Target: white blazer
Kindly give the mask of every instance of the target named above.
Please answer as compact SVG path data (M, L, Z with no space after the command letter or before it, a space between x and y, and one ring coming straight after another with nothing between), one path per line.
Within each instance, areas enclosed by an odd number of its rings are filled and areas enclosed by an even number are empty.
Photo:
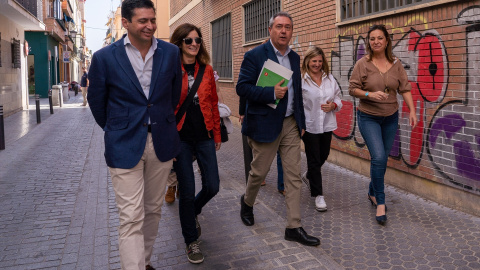
M302 79L302 91L305 115L306 127L306 131L313 134L317 134L334 131L337 127L335 112L339 111L342 107L341 96L341 91L334 77L330 73L328 76L324 74L322 78L322 82L319 87L310 77L307 72ZM336 109L330 112L326 113L321 109L321 105L327 103L327 101L332 101L336 103L337 107Z

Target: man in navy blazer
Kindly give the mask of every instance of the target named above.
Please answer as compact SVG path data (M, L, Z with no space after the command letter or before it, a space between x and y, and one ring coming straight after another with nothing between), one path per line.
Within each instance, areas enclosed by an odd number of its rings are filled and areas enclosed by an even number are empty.
M174 112L180 98L182 79L179 48L171 44L157 39L153 35L156 29L155 9L152 0L124 0L121 7L122 23L127 32L120 40L96 52L93 56L89 74L88 102L97 124L104 130L105 150L105 159L110 172L120 218L119 237L119 250L122 269L153 269L150 264L150 259L154 242L157 234L167 179L172 167L172 159L179 154L179 141Z
M293 31L293 20L287 12L279 12L270 19L269 26L270 40L245 54L241 67L236 90L239 96L247 101L246 110L242 126L242 133L248 137L248 142L253 152L253 156L245 193L241 198L241 220L245 225L250 226L254 224L253 206L260 187L268 172L278 149L281 157L284 172L287 212L287 227L285 231L285 239L307 245L315 246L320 244L320 240L307 234L301 226L300 195L302 183L300 172L301 153L300 144L301 137L305 130L305 120L301 85L300 56L288 47ZM271 87L258 87L256 83L264 63L268 58L293 71L293 75L287 86L282 87L283 80ZM276 99L281 99L275 109L267 105L274 103Z

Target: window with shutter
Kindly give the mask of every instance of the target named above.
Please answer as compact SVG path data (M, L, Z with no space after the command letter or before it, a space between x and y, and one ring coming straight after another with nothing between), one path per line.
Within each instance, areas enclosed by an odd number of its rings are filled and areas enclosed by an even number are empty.
M269 20L273 15L281 10L281 4L280 0L254 0L244 5L244 17L245 39L244 39L246 43L262 40L269 37L268 27L269 25Z
M220 78L231 79L233 78L232 69L232 47L231 24L231 14L228 14L212 22L212 61L213 67L217 72Z

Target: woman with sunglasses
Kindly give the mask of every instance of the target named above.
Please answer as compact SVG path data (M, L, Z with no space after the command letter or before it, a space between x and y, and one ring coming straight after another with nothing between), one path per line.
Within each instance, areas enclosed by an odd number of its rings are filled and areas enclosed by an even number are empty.
M192 24L185 23L177 27L173 33L170 42L179 47L181 52L183 79L180 101L176 110L176 115L185 110L184 116L177 115L177 119L181 116L177 124L181 142L181 152L174 163L174 168L177 175L179 192L179 213L182 231L186 245L186 251L188 259L191 263L203 263L204 257L199 246L200 227L197 217L201 212L203 206L219 192L219 177L216 153L221 147L220 118L218 107L218 100L213 70L210 64L210 57L204 46L200 29ZM195 195L195 179L191 156L195 156L201 173L202 188L199 193ZM186 102L191 90L195 91L197 81L200 82L193 99L186 109L181 106ZM203 75L198 74L203 67L204 69Z
M417 123L417 118L407 74L400 60L393 55L391 38L384 25L373 25L369 30L367 36L367 54L356 63L349 82L349 94L360 99L357 114L358 125L371 157L370 175L371 179L367 198L376 209L376 221L383 226L387 222L384 187L384 177L386 170L388 158L398 127L398 108L397 93L402 95L409 111L409 123L413 130Z

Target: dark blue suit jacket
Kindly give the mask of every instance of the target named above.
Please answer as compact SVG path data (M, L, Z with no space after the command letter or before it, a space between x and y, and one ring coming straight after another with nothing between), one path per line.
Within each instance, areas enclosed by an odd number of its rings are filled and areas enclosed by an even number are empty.
M278 60L273 47L270 41L269 41L245 53L240 72L236 90L241 99L246 98L246 106L245 117L242 126L242 133L247 136L258 142L273 142L281 132L287 108L287 104L288 100L286 95L280 101L275 110L266 104L274 103L274 87L257 87L256 83L264 63L268 58L278 63ZM301 129L305 129L305 119L301 83L300 58L298 54L292 50L288 55L293 72L292 77L293 81L294 97L293 101L294 111L294 116L301 135Z
M163 162L170 160L178 155L180 142L177 130L174 111L179 101L181 91L182 77L180 54L179 48L169 43L159 40L153 58L152 74L149 97L146 97L126 53L124 42L124 38L96 52L93 56L89 73L88 104L97 123L105 132L105 154L106 162L109 167L129 169L137 165L144 151L147 137L148 117L151 122L151 130L155 152L159 160Z

